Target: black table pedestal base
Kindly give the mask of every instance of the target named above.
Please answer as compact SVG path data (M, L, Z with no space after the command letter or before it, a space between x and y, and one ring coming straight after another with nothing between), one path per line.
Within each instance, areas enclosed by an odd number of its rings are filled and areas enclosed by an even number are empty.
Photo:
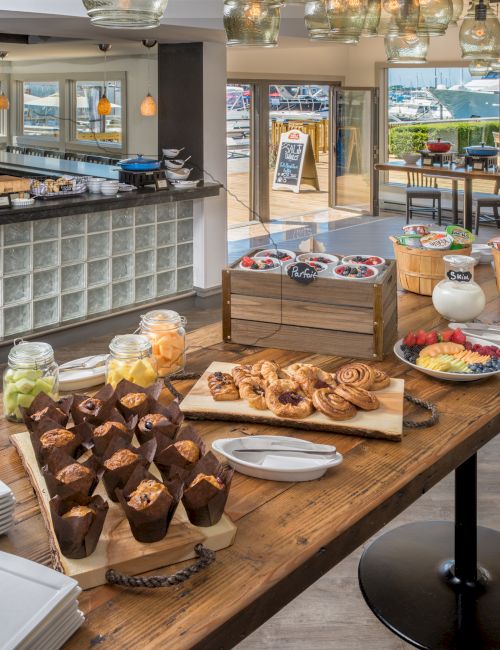
M428 649L461 648L465 650L500 649L500 533L486 528L478 527L478 579L476 584L462 586L454 583L454 524L449 522L424 522L405 525L378 538L363 554L359 567L359 581L366 602L379 619L396 634L417 647Z
M500 650L500 532L477 526L476 471L476 457L474 454L455 471L455 522L421 522L408 524L384 534L373 542L362 555L359 567L359 581L363 595L369 607L386 626L407 642L424 649Z

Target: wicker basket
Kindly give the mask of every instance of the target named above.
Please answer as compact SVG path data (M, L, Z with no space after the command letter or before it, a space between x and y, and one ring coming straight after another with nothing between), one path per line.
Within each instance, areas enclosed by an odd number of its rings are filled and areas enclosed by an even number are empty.
M444 278L444 264L443 257L450 254L457 255L471 255L471 246L451 251L450 250L440 251L413 248L399 244L396 238L391 236L390 238L393 243L398 273L399 281L403 289L411 292L423 295L432 295L433 288Z
M500 292L500 251L495 249L496 248L492 248L492 249L496 279L497 291Z

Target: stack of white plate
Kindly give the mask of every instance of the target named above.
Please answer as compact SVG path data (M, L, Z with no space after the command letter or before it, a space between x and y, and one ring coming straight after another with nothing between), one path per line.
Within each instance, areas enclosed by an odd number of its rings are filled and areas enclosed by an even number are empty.
M7 533L13 523L13 519L15 504L15 498L9 487L0 480L0 535Z
M0 625L0 649L5 650L58 650L84 622L83 614L79 611L77 599L81 591L76 581L47 567L11 554L0 552L0 608L2 625Z

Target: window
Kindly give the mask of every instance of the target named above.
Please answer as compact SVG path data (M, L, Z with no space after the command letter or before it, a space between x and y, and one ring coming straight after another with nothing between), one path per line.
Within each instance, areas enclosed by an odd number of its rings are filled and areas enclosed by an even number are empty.
M230 226L237 226L245 223L255 218L252 212L253 203L252 190L252 119L251 115L253 98L253 87L249 84L232 83L226 86L226 119L227 167L228 173L227 180L230 193L228 197L228 217Z
M122 81L106 81L106 95L111 104L111 113L107 116L99 116L97 109L98 103L103 93L104 81L76 81L74 85L74 101L76 106L75 137L77 141L96 145L103 144L121 146L122 142Z
M23 135L53 139L59 139L60 134L59 113L60 105L59 82L55 81L24 81L22 85L23 91Z

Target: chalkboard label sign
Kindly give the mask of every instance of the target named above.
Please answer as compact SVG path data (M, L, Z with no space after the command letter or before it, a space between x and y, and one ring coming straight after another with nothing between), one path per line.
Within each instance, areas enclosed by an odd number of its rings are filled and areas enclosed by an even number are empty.
M297 262L297 263L289 265L287 269L287 273L290 278L302 284L308 284L317 278L318 274L317 270L312 266L306 263L302 262Z
M275 170L273 185L273 189L288 189L299 193L301 183L312 185L319 190L319 184L314 156L310 136L298 130L291 130L281 135Z
M472 279L472 274L467 271L463 271L449 270L447 273L447 277L451 280L461 282L470 282Z

